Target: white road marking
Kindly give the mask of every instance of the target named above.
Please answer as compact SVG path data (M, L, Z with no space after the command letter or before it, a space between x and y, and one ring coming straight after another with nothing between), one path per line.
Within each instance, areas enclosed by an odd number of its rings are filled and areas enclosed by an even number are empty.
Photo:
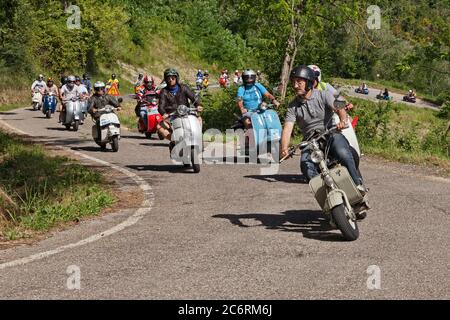
M0 264L0 270L10 267L22 265L38 260L60 253L66 250L70 249L94 242L103 238L109 236L135 224L151 210L154 202L154 195L151 187L145 180L134 173L126 169L110 163L106 161L95 158L59 145L59 148L73 153L74 154L109 167L122 173L134 180L137 185L141 188L144 194L144 199L139 209L131 216L121 223L107 230L84 239L77 242L61 246L55 249L39 253L26 257ZM0 119L0 123L17 133L30 136L29 134L21 130L15 128L8 124L4 120Z

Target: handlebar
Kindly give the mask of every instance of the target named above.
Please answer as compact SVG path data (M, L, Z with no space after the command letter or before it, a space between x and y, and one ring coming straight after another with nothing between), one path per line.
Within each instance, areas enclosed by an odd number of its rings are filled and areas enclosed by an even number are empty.
M291 146L288 150L288 154L279 160L279 163L281 163L288 159L288 158L292 158L295 153L296 149L305 150L310 146L313 141L316 141L330 134L334 133L338 131L337 126L334 126L328 129L327 129L315 137L314 133L309 139L305 140L294 146Z

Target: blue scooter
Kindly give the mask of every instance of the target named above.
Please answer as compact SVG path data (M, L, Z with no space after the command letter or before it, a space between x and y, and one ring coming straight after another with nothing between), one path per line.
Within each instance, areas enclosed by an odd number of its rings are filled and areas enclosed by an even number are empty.
M43 99L43 106L42 111L46 116L46 118L51 118L52 114L55 113L56 108L57 104L57 100L56 95L52 92L50 92L45 95Z
M263 103L261 103L256 111L252 112L250 119L252 124L252 129L246 130L244 132L244 139L241 139L241 152L245 149L245 155L256 155L257 157L261 154L270 153L276 162L278 162L279 152L279 146L281 138L282 128L278 115L275 110L270 109L275 105ZM243 129L244 127L242 116L233 127L233 129Z
M355 92L358 93L363 94L367 94L365 95L369 94L369 89L367 88L359 88L359 87L355 89Z

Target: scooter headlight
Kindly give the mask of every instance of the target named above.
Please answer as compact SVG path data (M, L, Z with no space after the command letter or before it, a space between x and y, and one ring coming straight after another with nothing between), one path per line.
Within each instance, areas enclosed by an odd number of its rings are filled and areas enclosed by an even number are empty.
M324 154L323 153L321 150L316 150L311 153L311 158L312 162L316 163L320 163L324 158Z
M177 111L178 115L183 116L187 115L189 112L189 108L185 105L180 105L179 107L178 105Z

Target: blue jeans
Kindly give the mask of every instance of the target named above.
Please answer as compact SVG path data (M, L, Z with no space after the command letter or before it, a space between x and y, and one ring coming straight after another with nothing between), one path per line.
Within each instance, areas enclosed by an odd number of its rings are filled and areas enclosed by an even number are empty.
M140 112L140 116L144 123L146 129L148 128L148 124L147 111L141 110Z
M329 155L333 158L337 160L346 167L348 171L356 185L362 184L363 180L356 167L354 158L349 145L348 141L341 133L336 133L331 136L329 142L330 148ZM311 150L307 149L301 153L300 166L301 171L303 175L305 175L309 182L313 177L319 174L316 164L312 162L310 154Z

